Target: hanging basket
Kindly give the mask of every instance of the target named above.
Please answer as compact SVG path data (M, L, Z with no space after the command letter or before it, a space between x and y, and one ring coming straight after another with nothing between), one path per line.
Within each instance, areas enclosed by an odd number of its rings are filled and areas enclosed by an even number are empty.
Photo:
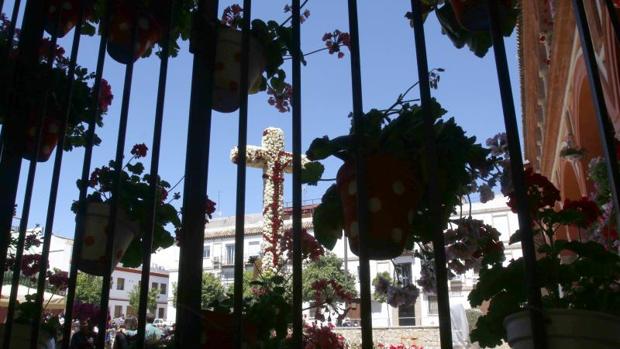
M105 269L105 251L107 236L107 230L109 222L110 205L106 203L88 203L83 223L83 235L81 257L78 262L78 269L89 274L103 276ZM130 221L123 210L119 208L117 216L112 258L113 258L112 269L119 263L133 239L139 232L139 223Z
M160 39L161 35L162 29L158 21L150 13L138 13L128 5L119 4L111 17L108 37L107 50L108 54L116 61L123 64L128 64L135 61L144 55ZM134 23L137 26L135 30L135 42L132 46L132 36Z
M547 349L615 349L620 348L620 317L593 311L569 309L553 309L545 312L547 343ZM503 321L507 332L507 340L512 349L534 349L533 345L529 312L524 311L509 316Z
M213 349L234 348L235 330L235 326L234 315L228 313L205 310L203 312L203 336L204 342L203 349ZM257 341L257 327L249 321L243 320L243 337L245 341L242 347L255 348Z
M241 75L240 71L242 34L240 31L224 27L218 28L218 35L214 73L213 109L219 112L226 113L234 112L239 108L240 102L240 85ZM251 37L250 44L248 78L248 86L251 88L256 84L266 64L261 45L257 40Z
M415 179L414 174L408 163L387 155L377 155L366 158L366 186L367 190L369 215L368 220L368 239L367 243L369 258L375 260L382 260L395 258L402 254L411 230L414 214L421 196L419 185ZM357 188L355 162L347 161L339 170L337 176L337 184L343 208L345 233L349 240L351 251L359 256L359 230L357 210Z
M44 29L48 34L52 35L56 34L60 38L64 37L69 32L78 24L80 8L82 0L45 0L45 6L46 12ZM92 1L86 1L87 6L84 10L84 18L90 18L92 14ZM56 21L58 21L58 29L56 30ZM58 13L60 10L60 18Z
M52 153L57 146L61 130L61 123L55 115L55 113L49 111L43 119L42 123L40 148L36 157L36 161L41 162L46 162L50 157ZM24 147L22 154L22 158L29 160L35 159L38 124L38 112L31 112L29 116L23 141Z
M450 5L451 5L455 16L460 25L465 29L472 32L489 31L490 29L490 19L488 13L487 0L450 0ZM506 17L508 8L509 10L512 6L512 0L501 0L499 8L500 20L501 21Z

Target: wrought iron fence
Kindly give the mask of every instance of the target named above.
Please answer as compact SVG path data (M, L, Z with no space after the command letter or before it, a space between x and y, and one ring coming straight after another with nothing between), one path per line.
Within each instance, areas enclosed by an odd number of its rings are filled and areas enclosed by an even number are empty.
M194 12L190 51L194 56L191 89L183 203L182 236L180 251L176 342L179 348L201 348L200 283L195 281L201 279L205 220L203 205L207 197L212 105L213 69L217 47L216 46L218 0L200 0ZM514 104L503 39L499 26L497 1L488 1L496 66L512 167L512 176L517 195L520 227L523 237L522 247L526 263L525 277L536 349L546 348L540 292L534 280L536 259L524 181L523 165ZM301 174L301 113L300 0L292 0L293 49L292 53L293 193L292 211L293 227L293 347L302 349L301 238L302 197ZM240 348L244 337L242 321L242 295L246 168L248 67L250 47L250 21L244 21L242 33L240 116L238 140L235 264L234 303L235 325L235 347ZM144 345L150 263L157 195L160 147L171 33L167 33L162 47L154 123L151 161L149 225L143 243L138 335L138 348ZM13 145L18 143L18 131L24 127L24 118L9 118L2 128L0 177L0 270L4 270L22 161L19 151ZM613 130L608 117L582 0L573 0L575 15L584 51L606 158L616 206L620 188L617 165L613 156ZM356 164L360 242L361 320L363 348L372 349L372 332L369 259L366 241L368 233L368 197L364 159L358 151ZM45 23L43 1L31 0L26 2L24 19L20 37L17 65L3 84L16 84L28 66L36 63L38 42L42 36ZM10 274L12 286L3 343L5 349L10 347L12 323L15 313L21 261L37 165L36 155L29 163L14 269ZM39 276L37 283L37 318L41 317L42 301L62 163L65 135L61 131L54 160ZM434 238L441 347L445 349L452 347L447 275L443 236L438 223ZM363 110L360 49L356 0L348 0L348 14L351 39L351 63L354 135L361 133ZM420 0L411 0L414 36L422 108L430 108L431 96L426 47ZM124 155L134 62L130 59L126 66L115 160L120 165ZM117 230L116 224L109 223L100 309L108 309L114 237ZM106 55L106 35L111 14L110 0L105 0L107 11L103 17L93 95L99 96ZM68 70L68 94L63 103L65 113L60 129L67 125L82 26L76 25ZM72 263L66 302L63 349L69 348L78 263ZM81 185L72 260L77 261L81 255L87 186ZM425 113L426 165L431 173L436 173L435 141L431 113ZM89 123L81 179L84 184L89 180L96 124L93 116ZM115 222L119 209L117 194L121 190L121 167L116 166L109 222ZM37 155L42 143L42 122L51 81L43 81L47 86L42 105L37 109ZM439 208L437 181L430 181L431 217L437 219ZM20 1L15 0L8 37L14 36ZM606 0L616 33L620 38L620 31L611 0ZM32 326L31 348L36 348L40 325L37 321ZM252 0L243 0L244 18L251 18ZM171 14L180 1L167 1L166 13ZM103 348L105 331L99 331L96 347ZM30 102L17 99L14 107L33 107ZM54 56L51 47L47 57L48 66L53 66ZM106 316L101 316L99 329L106 329ZM95 114L100 112L96 97L91 111ZM174 18L168 16L164 27L169 28ZM133 25L132 42L135 42L137 26ZM78 23L85 19L81 6ZM0 273L0 285L6 274ZM56 43L57 35L52 35L52 42Z

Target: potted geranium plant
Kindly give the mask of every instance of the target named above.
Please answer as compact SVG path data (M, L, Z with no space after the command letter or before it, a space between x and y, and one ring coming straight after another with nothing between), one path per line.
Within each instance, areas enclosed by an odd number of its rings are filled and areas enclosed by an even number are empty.
M22 130L23 135L18 146L24 158L40 161L47 161L57 145L61 131L60 126L66 112L63 107L67 97L69 81L67 74L69 61L64 55L64 49L59 46L53 48L55 62L52 68L48 68L47 59L51 43L48 39L43 39L40 44L39 53L39 64L30 68L19 80L15 88L10 84L0 84L0 95L5 96L11 96L29 103L19 103L17 108L9 104L12 99L4 98L0 100L0 124L4 124L9 118L24 118L26 121ZM66 125L64 150L68 151L86 145L86 125L94 116L96 123L99 127L103 126L103 116L107 111L113 99L110 86L104 78L101 82L100 93L98 100L98 114L93 110L94 104L94 95L92 83L95 76L82 67L77 66L75 72L68 124ZM6 36L9 23L3 15L0 19L0 50L7 49L9 44ZM11 54L0 57L0 64L9 67L15 66L17 42L13 41L11 45ZM52 81L47 99L45 114L41 119L42 110L40 101L44 98L46 91L44 84L40 84L41 80ZM38 127L41 120L41 144L37 155L35 149ZM102 140L95 134L94 145L98 145ZM25 97L38 102L25 101Z
M170 33L169 52L172 57L178 55L179 47L177 42L180 37L184 40L189 38L191 22L191 11L195 5L195 0L182 0L176 1L172 9L172 27L167 26L170 10L170 0L143 0L129 1L114 0L109 3L112 5L107 37L108 41L107 50L111 57L118 62L124 64L134 62L141 57L147 57L151 54L153 46L157 44L161 47L166 32ZM100 24L105 17L106 9L106 1L97 0L92 21ZM86 33L94 33L95 29L92 24L86 23L85 29Z
M292 95L292 86L286 82L286 74L281 67L285 59L289 58L292 51L292 27L286 25L288 20L281 23L271 20L266 22L260 19L254 19L251 23L251 37L250 41L248 81L250 94L266 90L269 96L268 103L282 112L290 111L290 99ZM225 113L232 112L238 109L239 103L241 44L242 35L241 30L243 19L242 15L243 10L239 5L235 4L225 8L221 21L221 25L218 29L217 46L215 66L213 109ZM336 30L331 38L323 37L329 43L328 47L314 51L309 54L329 49L330 54L337 53L340 58L343 54L339 47L349 45L348 34ZM304 10L301 16L303 22L310 16L309 10ZM291 7L287 5L284 10L289 13Z
M528 169L526 175L528 202L533 222L533 228L536 236L538 257L536 264L538 286L543 290L543 309L536 309L544 314L548 345L549 349L596 348L615 348L620 346L618 334L620 330L620 258L615 249L608 249L597 242L578 239L571 241L559 240L556 235L557 230L570 228L577 229L581 235L600 218L601 212L595 202L585 198L575 201L566 199L559 210L560 192L545 177ZM495 263L480 270L480 279L468 297L473 308L489 301L487 313L479 318L475 328L471 333L472 341L478 341L481 346L495 346L506 340L513 348L520 349L533 348L529 314L525 307L527 296L522 283L524 260L519 258L505 265ZM516 205L514 193L509 196L508 205L515 210ZM511 238L511 242L521 241L518 232Z
M421 0L423 10L422 17L425 19L430 12L435 12L443 33L448 36L456 48L461 48L466 45L479 57L485 56L492 43L489 31L490 27L490 19L488 15L487 4L487 0ZM512 0L498 0L501 31L504 36L510 36L515 26L519 12L518 1ZM413 16L411 12L407 12L406 16L409 20L413 20Z
M468 137L453 119L442 120L441 116L446 113L435 100L428 108L434 120L437 149L438 173L430 174L425 170L425 160L423 117L421 107L404 101L402 94L393 106L384 110L372 109L362 117L361 153L366 160L369 219L368 235L369 257L373 259L390 259L400 255L405 247L412 248L414 242L429 243L436 223L443 229L447 228L449 218L454 208L460 204L462 199L471 192L479 190L475 181L493 178L493 162L487 157L490 152L475 142L475 137ZM359 236L356 207L356 181L353 134L332 138L324 137L315 139L306 153L309 160L322 160L332 155L344 161L338 172L336 183L328 188L313 215L313 222L317 239L325 246L332 249L344 230L353 252L359 254ZM432 222L428 216L429 204L427 188L428 178L431 174L438 179L442 209L437 222ZM318 170L312 179L308 177L304 180L309 183L316 182L322 174Z
M144 144L133 145L131 152L132 156L122 168L121 173L121 189L118 194L118 211L115 236L113 246L113 266L120 262L126 267L136 267L140 265L142 260L141 240L144 231L148 225L148 215L151 203L149 185L150 175L144 173L144 167L142 163L135 160L146 156L147 148ZM99 275L104 275L105 248L107 239L107 228L109 224L110 207L109 203L112 197L112 191L117 165L114 161L110 161L109 166L103 166L95 169L92 173L88 183L78 183L78 185L86 185L96 190L87 196L83 228L82 255L78 262L79 269L90 274ZM181 197L177 192L172 198L168 198L168 190L171 184L160 179L159 186L155 199L157 203L152 251L171 246L175 242L170 229L176 229L180 228L179 212L170 202ZM78 206L77 200L72 206L72 210L77 214Z
M45 18L45 31L49 34L62 38L78 24L80 11L82 10L84 19L90 19L93 15L95 0L44 0ZM83 10L80 7L84 6Z

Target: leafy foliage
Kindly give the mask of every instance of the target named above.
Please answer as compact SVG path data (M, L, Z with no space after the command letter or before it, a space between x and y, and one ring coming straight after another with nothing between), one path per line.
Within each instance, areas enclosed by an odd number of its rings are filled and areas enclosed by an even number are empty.
M102 278L92 275L80 272L78 272L76 283L76 290L75 299L80 302L94 304L100 304L100 295L102 287Z
M332 285L327 285L325 289L317 290L311 286L318 280L333 280L342 287L342 291L355 297L357 296L357 291L355 287L356 282L354 277L350 272L343 270L343 261L333 253L328 253L316 260L305 264L302 276L302 299L306 302L310 302L315 301L317 297L323 298L328 303L332 303L343 302L347 300L342 297L342 292L338 293Z

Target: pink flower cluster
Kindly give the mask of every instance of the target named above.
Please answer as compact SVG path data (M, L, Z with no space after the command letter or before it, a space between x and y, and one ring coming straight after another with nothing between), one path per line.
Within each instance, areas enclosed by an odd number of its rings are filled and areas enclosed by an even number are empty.
M301 239L302 249L302 259L309 259L315 261L325 254L325 251L323 247L313 236L308 233L306 229L302 229ZM292 260L293 256L293 229L288 229L290 230L285 231L282 237L281 246L281 251L286 251L290 260Z
M290 105L293 91L293 87L287 83L283 83L284 86L281 89L277 90L268 85L267 89L267 93L269 96L268 103L276 108L280 113L288 112L291 110Z
M300 23L304 23L308 18L310 15L310 11L307 9L303 11L300 16ZM292 7L290 5L286 4L284 7L284 12L287 13L292 11Z
M378 343L376 348L383 349L424 349L424 347L413 344L409 346L406 345L401 343L402 344L388 344Z
M341 335L333 332L334 325L330 324L326 326L318 326L315 324L305 327L304 344L304 349L345 349L346 345L345 338Z
M322 38L330 54L337 53L338 58L343 58L344 54L341 50L341 46L345 46L350 49L350 34L346 32L342 32L337 29L332 32L325 33Z
M242 18L242 14L243 10L241 6L237 4L233 4L233 5L226 7L224 11L222 16L221 23L222 24L228 27L235 28L240 28Z

